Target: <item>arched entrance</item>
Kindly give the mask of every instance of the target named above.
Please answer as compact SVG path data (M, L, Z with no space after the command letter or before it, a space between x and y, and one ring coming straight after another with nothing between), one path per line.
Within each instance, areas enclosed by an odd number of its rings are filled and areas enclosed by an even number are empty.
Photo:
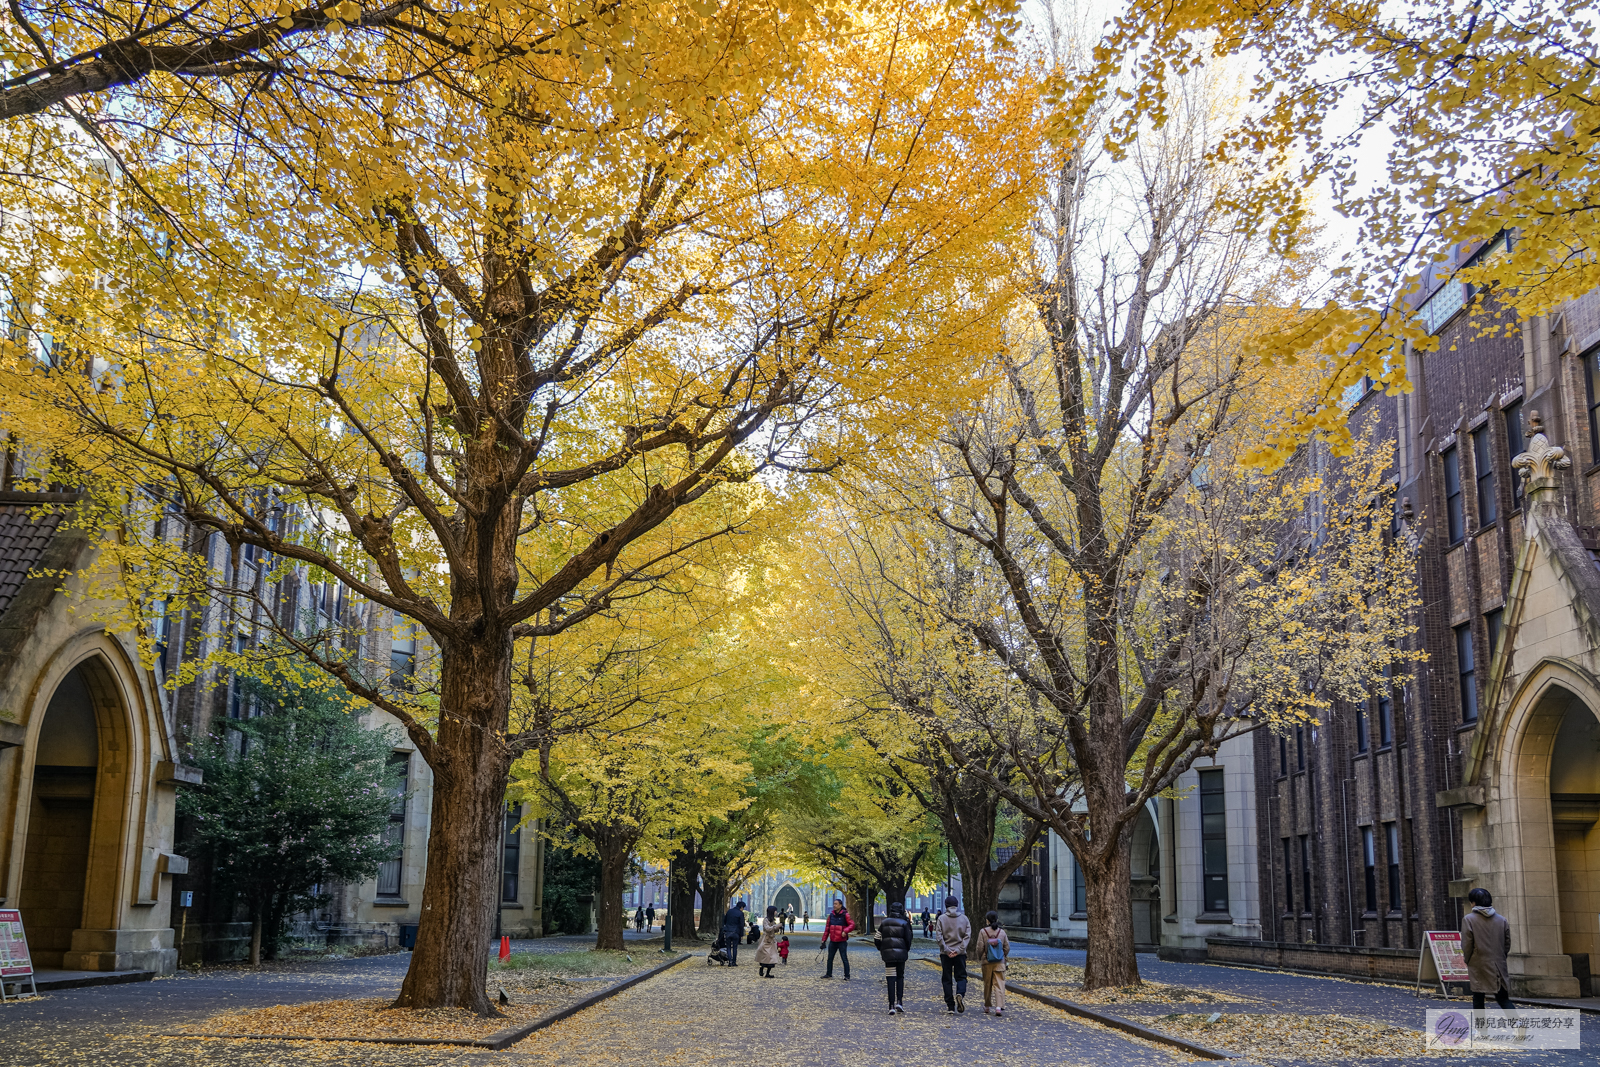
M1600 719L1580 700L1573 696L1566 705L1556 732L1550 766L1549 787L1554 849L1556 892L1559 909L1561 951L1567 954L1600 954L1600 846Z
M1160 856L1159 837L1154 820L1147 807L1138 816L1131 838L1131 903L1134 940L1138 951L1157 952L1160 939Z
M20 901L30 945L37 962L59 968L72 945L72 934L83 922L100 748L100 734L92 698L82 670L74 667L58 685L47 707L36 745Z
M777 893L773 899L773 903L781 914L786 908L791 908L795 916L800 916L804 910L800 894L792 884L785 884Z

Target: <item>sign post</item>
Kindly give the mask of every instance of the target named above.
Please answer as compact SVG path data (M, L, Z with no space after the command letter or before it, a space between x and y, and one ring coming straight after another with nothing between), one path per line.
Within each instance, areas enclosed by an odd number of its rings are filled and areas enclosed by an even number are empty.
M1420 953L1417 986L1419 991L1425 979L1429 984L1438 983L1445 998L1450 999L1449 984L1470 984L1470 974L1462 953L1461 934L1456 931L1425 931L1424 943Z
M7 999L6 988L8 984L16 987L17 991L14 995L21 996L22 979L26 978L33 997L38 995L34 972L19 910L0 910L0 1003Z

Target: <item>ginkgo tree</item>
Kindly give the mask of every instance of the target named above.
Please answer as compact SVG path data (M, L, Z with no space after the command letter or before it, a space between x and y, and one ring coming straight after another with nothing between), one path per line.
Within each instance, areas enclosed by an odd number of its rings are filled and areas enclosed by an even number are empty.
M399 37L355 26L299 38L295 68L259 77L178 80L157 72L95 98L78 131L47 114L8 121L2 135L27 158L0 187L7 215L0 255L18 334L0 369L0 416L49 479L89 491L77 521L99 532L137 631L160 600L215 596L401 723L435 778L418 942L397 1005L490 1008L482 981L495 882L492 850L512 761L537 744L508 730L518 642L554 636L599 616L677 553L732 532L738 520L680 525L682 516L772 472L827 470L935 388L995 270L994 236L1018 224L1033 92L985 26L936 4L561 5L486 0L406 12L424 31ZM269 570L303 567L425 635L437 653L437 682L426 695L386 683L335 642L309 638L238 564L261 553ZM230 546L228 565L212 569L190 548L212 536Z

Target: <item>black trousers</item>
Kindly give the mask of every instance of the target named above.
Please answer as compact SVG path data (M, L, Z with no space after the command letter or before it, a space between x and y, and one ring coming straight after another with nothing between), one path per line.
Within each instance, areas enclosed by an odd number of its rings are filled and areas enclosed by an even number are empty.
M842 941L833 941L828 942L826 977L832 977L834 958L836 954L841 958L843 966L843 975L847 980L850 976L850 966L847 948L849 943Z
M891 1007L903 1002L905 962L896 963L885 963L888 1002Z
M1502 985L1494 995L1497 1005L1504 1010L1513 1010L1514 1006L1506 988ZM1486 1006L1486 994L1473 991L1473 1010L1478 1011L1484 1010Z
M738 936L728 937L725 933L724 937L725 943L725 949L729 958L729 963L733 965L737 965L737 958L738 950L741 938Z
M955 1005L955 994L966 995L968 983L967 960L964 953L952 956L941 952L940 960L941 966L941 982L947 1007L953 1009Z

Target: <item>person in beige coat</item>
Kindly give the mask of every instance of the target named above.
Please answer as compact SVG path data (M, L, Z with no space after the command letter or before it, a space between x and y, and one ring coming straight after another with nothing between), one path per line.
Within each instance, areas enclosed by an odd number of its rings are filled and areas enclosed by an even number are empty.
M1462 953L1469 971L1474 1011L1485 1009L1486 995L1493 994L1497 1004L1502 1010L1511 1010L1513 1005L1508 992L1509 977L1507 963L1510 947L1509 922L1492 907L1492 895L1484 888L1475 888L1468 895L1468 899L1474 906L1464 918L1462 926Z
M777 941L783 930L783 924L777 917L777 907L769 905L765 916L761 924L761 934L756 956L760 977L774 978L773 968L780 962Z
M984 1012L989 1015L991 1010L996 1017L1003 1017L1003 1005L1005 993L1005 977L1009 952L1009 938L1001 926L997 912L991 910L986 913L986 925L978 931L976 949L981 964L984 995Z

